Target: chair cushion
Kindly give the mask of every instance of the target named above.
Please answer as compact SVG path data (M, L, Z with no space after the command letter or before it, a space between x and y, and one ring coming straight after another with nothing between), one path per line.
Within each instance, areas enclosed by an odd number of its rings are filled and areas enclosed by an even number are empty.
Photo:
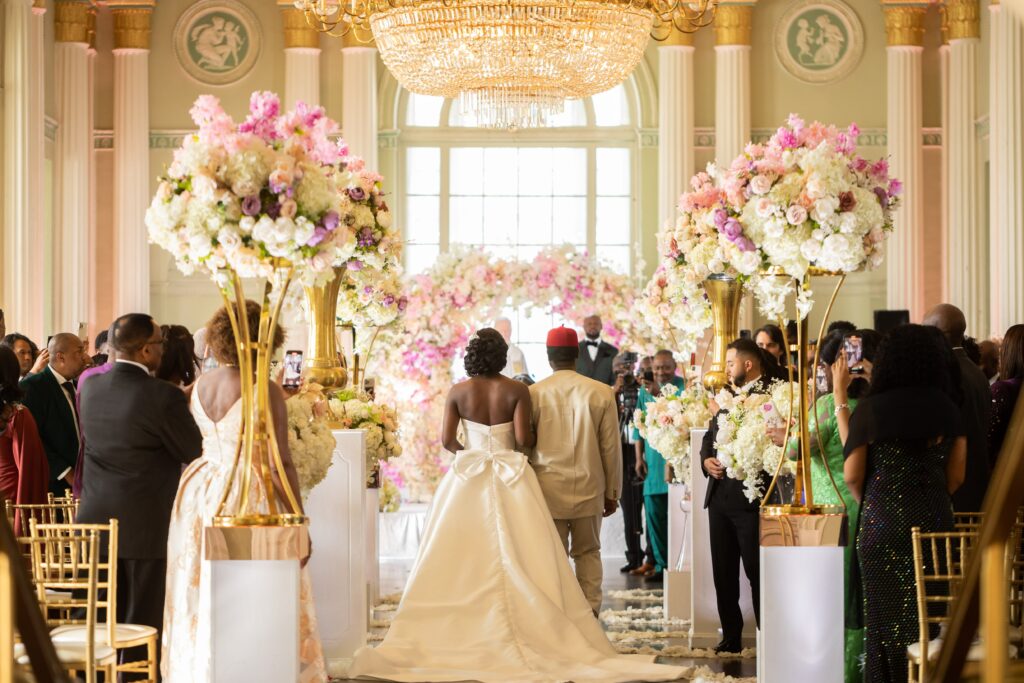
M118 623L115 627L115 646L120 646L121 643L133 642L157 635L157 629L150 626ZM86 638L86 627L82 625L70 625L54 628L51 632L51 637L54 643L70 643L75 644L84 643ZM97 623L95 633L96 642L106 644L107 634L107 625Z
M66 643L55 643L54 645L57 656L61 663L67 666L84 664L86 657L86 649L84 644ZM103 666L116 662L116 651L112 648L105 645L97 645L94 650L96 665ZM18 643L14 649L14 657L18 664L25 665L30 665L29 658L23 644Z
M985 656L985 649L983 641L975 641L968 652L967 661L982 661ZM936 639L928 642L928 661L933 662L938 660L942 644L942 639ZM915 642L907 647L907 653L909 658L918 663L921 659L921 643ZM1009 644L1008 649L1010 659L1016 657L1018 647Z

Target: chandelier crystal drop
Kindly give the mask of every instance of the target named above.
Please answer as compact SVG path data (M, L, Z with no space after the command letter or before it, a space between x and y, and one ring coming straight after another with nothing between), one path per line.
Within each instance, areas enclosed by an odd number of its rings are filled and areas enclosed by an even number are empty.
M356 40L375 41L385 64L405 88L413 93L457 99L464 113L473 113L482 127L511 129L543 126L564 108L564 100L585 98L605 91L623 82L640 62L650 37L664 41L673 31L692 32L712 22L716 0L453 0L356 0L342 5L335 0L296 0L296 6L304 11L308 22L320 31L334 35L354 34Z

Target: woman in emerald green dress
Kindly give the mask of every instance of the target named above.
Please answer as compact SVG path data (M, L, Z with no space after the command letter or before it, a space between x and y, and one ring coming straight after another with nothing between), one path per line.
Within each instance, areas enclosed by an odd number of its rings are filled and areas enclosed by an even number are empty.
M866 394L869 387L871 365L880 337L874 330L858 330L849 334L834 333L825 339L820 348L821 369L816 375L818 399L814 411L808 417L811 451L811 475L815 504L845 505L848 518L848 541L844 551L844 573L846 616L844 660L844 683L859 683L863 680L862 665L864 638L861 593L854 552L859 506L843 480L844 445L848 432L850 416L860 397ZM844 343L847 338L861 339L863 360L851 368L844 352ZM797 443L794 439L790 445L789 456L797 458Z

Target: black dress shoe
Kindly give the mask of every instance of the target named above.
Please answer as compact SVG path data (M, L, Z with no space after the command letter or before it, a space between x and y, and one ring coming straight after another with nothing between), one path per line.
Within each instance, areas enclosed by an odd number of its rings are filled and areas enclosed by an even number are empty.
M660 571L656 571L651 573L644 575L643 579L645 583L663 583L663 573Z
M637 568L640 565L629 563L620 568L620 573L628 573Z
M723 639L714 649L716 654L731 653L735 654L742 652L742 644L735 641L728 641Z

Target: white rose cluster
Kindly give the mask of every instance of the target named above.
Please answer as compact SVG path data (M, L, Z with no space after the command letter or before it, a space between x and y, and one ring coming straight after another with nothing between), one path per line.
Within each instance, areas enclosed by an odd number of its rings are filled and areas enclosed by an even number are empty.
M328 405L333 420L346 429L359 429L365 431L367 466L368 476L377 470L379 463L401 455L402 449L399 440L397 414L391 407L375 403L367 396L358 394L351 390L342 390L330 398Z
M317 391L308 391L286 400L288 420L288 442L303 498L307 497L314 487L324 479L332 463L335 446L335 438L322 410L318 408L324 399Z
M672 465L676 480L688 484L690 480L690 430L706 427L711 419L709 404L710 395L699 381L690 381L685 389L680 392L674 385L666 385L656 400L647 404L646 411L635 411L634 423L642 437Z

